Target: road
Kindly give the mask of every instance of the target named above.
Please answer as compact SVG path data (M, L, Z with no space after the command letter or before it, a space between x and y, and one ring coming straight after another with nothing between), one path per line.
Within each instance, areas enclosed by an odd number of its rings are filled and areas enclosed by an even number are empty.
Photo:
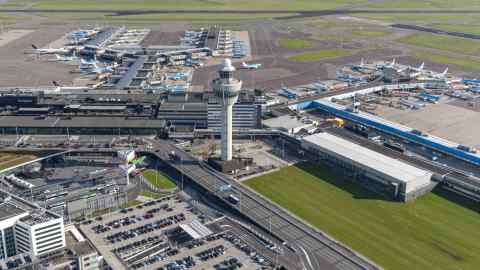
M232 206L267 230L269 230L282 239L290 246L298 252L305 251L305 264L308 269L317 270L329 270L340 269L344 270L371 269L383 269L322 232L308 225L292 214L258 194L233 180L218 173L203 162L196 159L189 154L178 148L170 142L162 140L158 141L154 140L148 140L152 145L156 155L161 159L167 162L194 181L222 199L222 195L218 191L221 186L232 185L232 190L240 200L238 204ZM172 162L167 154L174 150L176 154L180 159L180 162Z
M148 10L144 9L128 10L119 8L117 9L41 9L26 7L28 8L8 8L0 9L1 12L16 13L108 13L112 16L137 15L142 14L157 14L180 13L197 13L216 14L220 13L237 14L247 13L252 14L266 14L270 13L285 14L295 14L295 15L283 17L279 17L279 19L289 19L307 17L362 13L373 14L395 14L399 13L434 14L479 14L480 10L470 9L349 9L345 8L321 10L308 10L262 9L246 9L242 10L236 9L209 9L205 10L185 9L152 9Z

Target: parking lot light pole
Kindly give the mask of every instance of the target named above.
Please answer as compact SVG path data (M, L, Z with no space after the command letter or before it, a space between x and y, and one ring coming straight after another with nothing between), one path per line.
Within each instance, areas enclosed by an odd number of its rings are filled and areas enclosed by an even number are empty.
M180 158L180 165L181 181L181 189L183 192L184 188L184 181L183 166L183 160L184 159Z

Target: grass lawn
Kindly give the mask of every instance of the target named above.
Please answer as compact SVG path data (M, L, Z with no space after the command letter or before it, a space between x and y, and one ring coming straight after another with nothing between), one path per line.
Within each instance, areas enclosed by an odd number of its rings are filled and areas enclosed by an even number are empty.
M0 153L0 170L6 169L16 165L36 159L37 157L33 155L20 154L8 153Z
M313 46L311 42L307 40L299 39L295 39L283 38L279 40L279 43L282 48L296 49L303 48L310 48Z
M145 24L154 23L161 21L187 21L195 23L215 23L213 22L223 23L250 20L267 19L285 16L292 16L297 13L233 13L224 13L212 15L207 13L180 13L158 14L125 15L123 16L110 16L113 14L107 13L95 13L93 12L89 13L87 12L81 13L63 12L61 13L37 13L36 15L48 18L52 20L62 20L66 19L79 21L88 20L92 20L101 21L105 23Z
M141 196L148 197L154 199L159 199L163 197L164 197L164 195L157 193L145 190L143 191L141 191L140 194Z
M369 28L365 29L357 29L352 31L351 34L355 36L362 37L372 38L383 37L391 34L391 32L385 30L371 29L367 29Z
M477 7L476 8L480 7L480 3L475 0L454 0L456 1L448 0L425 0L421 1L415 0L391 0L387 1L382 1L369 4L367 7L372 8L400 9L442 9L453 8L462 9L466 7L471 8Z
M161 174L158 171L150 169L148 170L142 171L142 175L151 183L156 187L162 189L172 189L176 187L176 183Z
M397 23L422 24L429 23L472 23L480 21L480 14L463 14L462 16L458 16L458 14L448 14L408 13L381 13L375 14L363 13L359 13L352 16L359 17L374 20L384 21L388 22Z
M419 46L431 48L463 54L468 55L478 55L480 52L480 41L476 41L462 38L451 37L442 35L438 35L425 33L418 33L396 40L402 43Z
M407 204L385 200L379 195L368 191L356 184L340 179L323 167L306 163L284 168L279 171L248 180L245 184L317 227L389 270L420 269L452 269L475 270L480 264L480 257L477 253L480 249L480 205L471 203L452 193L440 189Z
M352 54L350 50L340 49L333 49L331 50L325 50L309 52L300 53L292 56L287 59L290 61L301 62L305 62L316 61L327 58L331 58L345 56Z
M34 2L33 8L64 9L147 9L180 9L197 10L201 9L222 10L233 10L237 9L254 10L301 10L324 9L328 9L340 7L351 4L362 3L368 2L365 0L324 0L320 1L316 0L264 0L260 1L246 0L236 0L238 1L224 0L209 1L201 0L144 0L140 1L120 0L104 0L100 1L88 0L40 0ZM13 0L13 2L18 2L23 3L25 0Z
M220 13L215 15L206 13L171 13L169 14L146 14L138 15L118 16L106 17L107 21L115 22L120 21L140 21L138 22L147 21L193 21L198 22L205 21L209 22L222 21L236 21L247 20L264 19L280 17L285 16L292 16L296 13L289 13L285 14L279 13L234 13L236 14L228 13Z
M466 57L453 57L425 52L415 52L414 55L417 58L423 60L428 60L440 63L443 63L447 65L455 65L464 69L469 70L479 70L480 68L480 61L476 61Z
M137 200L131 200L133 201L128 201L128 202L123 204L119 206L120 209L132 207L137 205L142 204L142 202Z
M94 218L95 217L104 215L109 213L113 211L113 209L108 208L106 209L97 210L91 213L93 214L90 214L90 218Z

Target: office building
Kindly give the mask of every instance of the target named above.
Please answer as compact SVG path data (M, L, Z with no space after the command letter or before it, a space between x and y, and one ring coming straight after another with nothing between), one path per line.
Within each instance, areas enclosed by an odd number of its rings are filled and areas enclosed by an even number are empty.
M65 247L64 223L62 217L54 213L50 212L22 199L2 191L0 191L0 259L5 259L20 253L26 253L35 256L44 255Z

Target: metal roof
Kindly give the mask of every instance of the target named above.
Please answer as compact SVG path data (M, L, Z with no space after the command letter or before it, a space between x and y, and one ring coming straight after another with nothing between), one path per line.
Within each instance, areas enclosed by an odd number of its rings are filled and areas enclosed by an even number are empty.
M377 116L362 112L354 113L347 111L345 106L338 105L327 100L323 100L321 99L308 103L308 107L315 107L351 121L359 123L382 131L390 134L395 135L439 151L459 158L473 164L480 165L480 154L470 153L456 148L460 145L458 144L429 134L425 136L417 135L411 132L415 129L393 122L389 121ZM306 106L298 106L303 108Z
M179 225L182 230L183 230L188 234L194 239L200 239L208 236L212 234L213 232L197 220L193 220L189 223L181 224Z
M432 173L374 151L364 147L328 133L319 133L313 135L307 136L303 138L303 142L309 143L319 147L337 155L343 157L363 166L374 170L390 177L395 180L406 184L406 193L425 186L429 184Z

